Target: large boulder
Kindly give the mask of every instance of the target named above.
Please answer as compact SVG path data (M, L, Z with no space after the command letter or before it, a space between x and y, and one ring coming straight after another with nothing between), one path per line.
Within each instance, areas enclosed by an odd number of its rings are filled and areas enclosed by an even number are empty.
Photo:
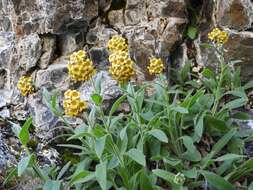
M242 30L248 29L252 27L253 19L253 4L251 0L218 0L216 5L216 9L215 14L217 19L217 23L221 26L226 27L231 29Z

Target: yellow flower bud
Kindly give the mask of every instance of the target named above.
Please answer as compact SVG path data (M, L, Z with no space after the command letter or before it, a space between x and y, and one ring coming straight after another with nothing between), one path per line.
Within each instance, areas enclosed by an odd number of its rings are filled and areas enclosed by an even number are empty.
M32 78L31 77L23 76L22 76L19 80L17 84L17 87L20 91L22 95L23 96L27 96L28 94L32 94L34 91L34 87L32 82Z
M135 75L135 71L133 66L134 64L133 62L125 51L117 51L110 55L109 60L111 64L109 71L113 78L119 82L120 83L124 83L130 80L131 77Z
M228 41L228 37L229 37L227 32L226 31L222 31L218 28L213 29L208 35L208 38L212 41L219 44L224 44Z
M87 102L80 100L80 92L79 92L75 90L67 90L64 94L64 98L63 105L65 112L66 115L71 116L77 116L86 109L87 109Z
M91 79L92 77L96 72L96 71L91 60L87 58L85 58L87 53L82 50L81 50L77 52L74 52L71 56L70 54L70 59L67 67L71 78L72 79L77 82L78 81L87 81Z
M158 74L162 73L164 69L164 65L161 59L159 58L154 58L150 59L150 62L148 67L147 67L150 74Z
M126 41L127 40L122 37L118 36L114 36L109 40L108 44L108 47L109 51L113 53L117 51L126 51L128 50L128 46L126 42Z

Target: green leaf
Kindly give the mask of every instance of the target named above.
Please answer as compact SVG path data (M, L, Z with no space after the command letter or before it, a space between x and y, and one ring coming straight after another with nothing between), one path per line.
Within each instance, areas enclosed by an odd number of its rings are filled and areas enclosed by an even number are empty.
M185 64L179 71L180 80L182 83L187 80L187 79L189 76L190 71L191 67L191 63L189 62Z
M109 113L109 116L112 116L114 112L118 109L121 103L126 99L126 95L124 95L122 96L116 100L113 104Z
M173 110L180 113L185 114L190 113L187 111L189 110L185 108L180 106L173 106L172 109Z
M248 101L248 99L243 98L239 98L234 100L233 100L224 105L222 109L228 109L230 110L242 107L242 106L246 105L246 104Z
M161 130L157 129L154 129L148 132L148 133L160 141L166 143L168 143L168 139L165 133Z
M93 137L92 134L91 134L87 132L80 132L78 133L73 135L68 138L67 141L73 140L74 139L78 139L84 137Z
M174 183L174 181L175 175L172 173L164 170L158 169L152 170L152 172L157 176L169 182L170 183Z
M140 111L141 109L143 104L145 91L143 90L145 89L141 89L139 90L138 91L136 97L136 104L138 107Z
M209 79L213 79L216 80L216 76L213 71L208 68L206 68L202 71L202 75L207 78Z
M96 179L100 186L102 190L106 190L107 188L107 173L106 162L103 162L101 163L97 165L96 164L96 169L95 173Z
M61 112L62 112L58 104L57 103L57 98L59 95L59 91L55 91L54 90L53 95L50 95L47 89L45 88L43 88L42 97L43 95L43 103L47 104L46 105L51 111L54 115L58 116L62 115Z
M232 119L233 118L241 120L251 120L252 118L253 117L249 114L242 112L236 112L236 113L232 115Z
M197 162L201 160L201 155L194 145L193 142L192 138L188 136L184 136L180 138L184 141L183 142L184 146L186 147L187 151L182 155L184 159L194 162Z
M95 78L95 83L94 88L95 86L95 91L99 93L101 92L101 82L103 78L103 73L101 72L97 74Z
M69 168L71 164L70 160L68 163L64 165L64 166L59 173L57 177L57 180L60 180L65 173Z
M205 117L206 124L211 128L217 129L219 131L223 132L227 132L229 128L225 122L221 120L220 120L215 117L209 115Z
M251 160L246 161L238 167L234 169L231 173L226 176L227 180L231 182L236 182L238 180L242 177L252 172L253 172L253 158L249 159Z
M198 172L196 168L195 167L189 170L183 170L182 173L187 177L192 179L196 179L198 174Z
M206 114L206 112L203 112L198 118L197 116L195 120L194 121L194 138L198 143L201 140L204 129L204 118Z
M104 150L106 139L107 136L103 136L103 137L96 139L95 146L95 150L98 157L99 158L101 158L102 155Z
M128 126L124 127L120 132L120 139L123 140L127 134L127 132L126 134L127 130Z
M248 190L253 190L253 181L249 186Z
M32 118L30 118L32 117L28 118L22 127L18 136L18 137L20 140L23 146L26 146L29 141L30 135L29 136L29 132L28 130L32 123Z
M140 190L153 190L151 182L148 175L147 176L147 171L143 170L140 175Z
M33 155L28 155L30 156L24 157L22 158L18 164L18 172L17 172L19 177L22 175L29 165L33 157Z
M232 129L223 136L213 147L211 151L207 156L202 159L202 163L203 167L204 168L208 166L208 164L213 157L221 151L224 146L226 146L231 139L236 133L236 129L232 128L234 129Z
M247 96L242 88L238 88L238 89L231 91L230 91L224 94L227 95L229 95L227 94L242 98L243 99L247 99Z
M82 150L86 151L86 148L82 146L78 145L70 144L59 144L56 146L62 147L71 148L75 149Z
M111 160L108 162L108 166L107 167L109 170L112 169L116 168L119 164L119 161L117 157L115 156L113 156Z
M102 96L101 96L98 94L92 94L91 97L92 101L98 106L102 104L103 100Z
M158 169L152 170L152 172L157 176L165 180L170 183L170 186L171 184L173 190L176 189L174 190L179 189L177 190L182 189L182 186L177 185L175 182L176 175L175 175L172 173L164 170Z
M5 178L3 182L3 186L7 185L10 181L11 183L11 181L17 174L17 168L15 168L17 167L13 168L9 171L7 176Z
M43 190L61 190L61 181L51 180L47 180L43 187Z
M10 121L8 121L12 124L11 127L13 132L16 136L17 137L18 137L21 130L21 129L20 125L17 124Z
M253 88L253 80L251 81L246 84L245 84L243 88L246 90Z
M89 171L83 170L79 172L73 176L72 175L71 179L69 183L71 187L74 184L84 183L89 181L93 179L95 177L94 173L93 173Z
M192 39L192 40L195 39L198 31L196 27L192 26L189 26L187 32L188 37Z
M219 176L211 172L205 171L201 171L202 174L205 178L209 184L218 190L237 190L231 185L233 184L231 184L222 177Z
M233 159L238 159L246 156L242 155L232 154L225 154L227 155L222 155L224 156L219 157L213 161L219 162Z
M126 154L127 155L133 160L140 164L141 165L145 167L146 165L145 155L140 151L138 149L132 148L134 149L130 149Z
M214 47L210 44L208 43L201 43L200 46L206 48L210 49Z
M242 60L231 60L230 59L229 64L234 65L238 63L242 63Z

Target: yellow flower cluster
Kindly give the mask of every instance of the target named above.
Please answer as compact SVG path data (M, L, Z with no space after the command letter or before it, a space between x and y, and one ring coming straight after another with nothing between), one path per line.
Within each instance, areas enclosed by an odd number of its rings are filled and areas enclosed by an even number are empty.
M228 40L228 33L226 31L222 31L218 28L213 29L208 35L208 38L212 41L216 42L214 43L225 44Z
M30 94L34 92L34 87L32 82L32 78L27 76L22 76L19 80L17 84L17 88L21 91L22 96L28 96L26 95Z
M164 71L164 66L163 61L159 58L152 58L151 60L150 58L150 63L148 67L147 67L150 74L158 74L162 73L163 69Z
M66 115L71 116L77 116L83 111L87 108L87 103L85 101L81 101L80 98L80 92L79 92L75 90L67 90L64 94L64 98L63 105L65 112Z
M133 62L126 51L117 51L115 52L109 56L109 60L111 64L109 71L115 80L119 81L119 83L124 83L130 80L131 77L135 75L135 71L133 65L134 64Z
M69 72L70 77L75 81L87 81L92 78L96 71L91 60L87 58L86 57L86 52L82 50L75 52L71 55L70 54L70 59L67 67Z
M109 51L113 53L119 51L126 51L128 50L128 46L126 42L126 39L122 37L118 36L114 36L109 40L108 45L108 47Z

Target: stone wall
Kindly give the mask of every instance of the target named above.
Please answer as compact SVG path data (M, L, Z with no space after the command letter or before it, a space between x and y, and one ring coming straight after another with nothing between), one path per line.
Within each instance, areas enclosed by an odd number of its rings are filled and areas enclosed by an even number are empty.
M203 48L200 44L207 41L207 34L213 27L218 26L228 31L231 37L226 47L228 51L227 56L233 59L241 59L242 74L245 80L253 79L253 2L248 0L128 0L123 9L109 11L108 17L109 24L104 13L111 5L111 1L101 0L0 0L0 118L6 121L4 125L0 126L0 131L6 131L11 122L18 123L23 122L29 115L33 115L33 122L35 126L35 137L45 139L51 138L53 134L48 134L49 129L59 124L58 120L53 115L42 100L42 89L46 88L49 92L57 88L61 95L67 89L73 86L67 75L67 57L71 52L81 49L87 50L96 66L101 70L106 70L108 63L108 53L105 47L107 42L111 36L119 33L128 39L131 56L139 68L138 81L149 80L150 78L145 69L150 56L161 56L165 61L167 57L173 57L172 66L183 64L186 59L193 59L195 64L206 65L213 64L215 60L212 52ZM16 87L19 77L25 74L32 75L37 92L27 97L22 97ZM103 95L109 101L120 94L117 84L106 71L99 72L103 77ZM0 165L7 162L1 161L7 156L2 156L4 149L4 154L8 156L8 148L3 144L14 134L10 133L0 137ZM197 38L193 40L186 38L185 31L193 22L199 29ZM78 87L82 94L82 99L88 99L88 94L92 91L90 83L85 83ZM197 15L197 20L193 21L190 7L192 7Z

